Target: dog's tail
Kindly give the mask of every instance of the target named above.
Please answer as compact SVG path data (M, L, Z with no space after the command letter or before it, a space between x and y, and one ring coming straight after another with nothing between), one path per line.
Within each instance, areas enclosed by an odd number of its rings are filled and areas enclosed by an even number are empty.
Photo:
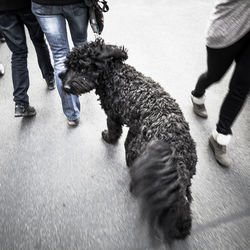
M131 168L131 184L130 188L132 193L139 197L141 201L142 216L147 218L149 223L150 232L160 234L166 242L171 243L172 239L177 238L184 238L190 233L191 225L191 215L190 206L186 196L187 182L189 181L188 172L176 155L176 151L168 145L168 143L161 141L154 141L149 144L143 154L136 160Z

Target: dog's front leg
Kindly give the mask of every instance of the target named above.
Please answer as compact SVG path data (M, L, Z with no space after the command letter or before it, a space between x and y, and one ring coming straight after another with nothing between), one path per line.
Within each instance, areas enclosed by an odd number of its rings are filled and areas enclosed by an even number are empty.
M104 130L102 133L102 138L108 143L113 144L117 142L120 137L122 133L122 127L120 123L114 119L111 119L109 116L107 119L107 126L108 130Z

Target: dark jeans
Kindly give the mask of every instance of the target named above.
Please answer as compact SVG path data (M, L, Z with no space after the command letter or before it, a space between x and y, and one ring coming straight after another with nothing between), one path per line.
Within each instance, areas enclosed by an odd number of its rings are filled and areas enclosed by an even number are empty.
M238 41L232 45L228 47L220 49L213 49L207 47L207 72L203 73L199 78L195 88L192 94L196 97L200 97L204 94L206 89L214 83L219 81L224 75L227 71L231 65L234 60L236 64L230 81L229 88L228 92L223 102L221 107L219 116L219 120L217 124L217 132L227 135L228 134L232 134L231 127L237 116L241 110L249 92L250 86L250 31L245 36Z
M0 29L6 38L6 42L8 46L12 53L12 75L14 90L13 94L14 96L14 101L19 104L23 104L25 106L29 105L29 99L27 93L29 86L29 78L27 64L27 56L28 52L25 33L24 25L27 27L30 37L35 47L39 65L44 79L49 80L54 78L53 68L51 64L50 58L49 51L44 38L44 35L35 17L30 10L22 10L18 11L0 14Z

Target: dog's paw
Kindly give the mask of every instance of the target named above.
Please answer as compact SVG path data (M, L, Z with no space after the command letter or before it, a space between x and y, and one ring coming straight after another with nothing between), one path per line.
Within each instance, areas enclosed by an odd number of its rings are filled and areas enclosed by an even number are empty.
M114 140L112 140L109 135L108 130L104 130L102 133L102 137L104 141L110 144L113 144L117 142L117 140L112 139Z

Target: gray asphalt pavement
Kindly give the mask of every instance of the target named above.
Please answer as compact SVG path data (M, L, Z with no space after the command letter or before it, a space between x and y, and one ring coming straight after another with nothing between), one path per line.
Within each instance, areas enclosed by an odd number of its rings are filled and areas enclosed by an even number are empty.
M187 120L190 124L191 132L196 143L199 160L197 166L197 173L193 181L192 189L194 200L192 205L193 217L193 227L191 235L185 240L177 241L170 247L152 245L148 237L146 226L140 221L138 201L131 196L128 189L129 177L125 163L124 150L124 141L127 131L126 127L120 142L115 146L108 145L101 140L101 132L106 126L106 118L93 92L81 97L81 121L79 127L73 129L68 127L61 108L60 99L56 89L49 92L39 70L34 49L29 39L29 64L31 84L29 91L30 102L37 110L37 116L32 119L14 118L14 104L12 100L13 89L10 70L11 55L5 43L0 46L0 60L5 66L6 73L0 80L0 250L54 249L71 250L77 249L90 250L147 250L158 249L189 250L194 249L203 250L250 250L250 99L249 99L233 128L234 136L229 148L232 165L229 169L223 169L216 163L208 146L208 138L217 120L220 105L227 90L232 70L230 70L220 83L207 90L207 106L209 117L206 121L193 116L190 98L190 93L200 73L205 70L206 60L204 35L212 5L212 0L125 0L109 0L110 10L105 16L105 27L103 35L106 42L125 46L128 50L129 56L128 63L134 66L140 71L158 81L179 103ZM89 29L89 40L93 40L93 34Z

